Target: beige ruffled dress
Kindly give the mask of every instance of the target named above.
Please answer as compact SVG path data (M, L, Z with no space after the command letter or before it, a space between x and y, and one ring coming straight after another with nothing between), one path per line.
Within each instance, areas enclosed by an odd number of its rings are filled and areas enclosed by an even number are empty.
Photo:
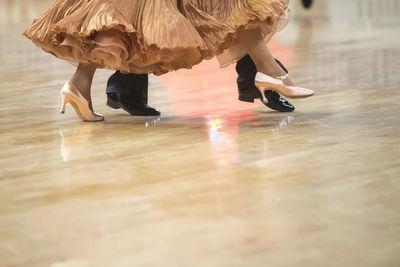
M103 68L117 69L124 72L137 73L153 73L157 75L182 68L190 68L203 60L218 56L222 67L241 58L246 52L238 43L236 37L237 31L241 28L261 28L267 41L275 32L280 30L286 25L288 18L288 0L56 0L50 8L34 21L23 34L45 51L70 62L92 62Z

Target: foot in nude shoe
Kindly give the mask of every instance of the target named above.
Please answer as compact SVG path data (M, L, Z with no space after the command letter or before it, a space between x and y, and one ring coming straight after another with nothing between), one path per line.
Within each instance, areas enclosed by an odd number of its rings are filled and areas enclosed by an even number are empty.
M62 106L60 113L65 113L65 108L67 103L71 104L75 111L78 116L83 120L92 122L103 121L104 117L100 114L94 112L91 106L91 101L87 100L73 84L68 81L61 90Z
M258 89L265 100L264 90L272 90L276 91L280 94L288 98L305 98L314 95L314 91L310 89L303 88L295 86L287 85L284 82L288 77L287 73L286 75L274 78L266 74L259 72L257 72L255 79L255 84Z

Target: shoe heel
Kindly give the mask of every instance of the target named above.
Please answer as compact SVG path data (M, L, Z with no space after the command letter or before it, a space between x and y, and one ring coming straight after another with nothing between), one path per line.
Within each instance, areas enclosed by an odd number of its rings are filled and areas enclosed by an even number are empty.
M268 101L266 97L265 96L265 90L270 90L264 86L261 85L256 83L257 84L255 84L257 88L261 95L261 100L264 104L268 104Z
M240 94L238 99L243 102L245 102L254 103L254 99L256 98L249 96L242 96Z
M261 97L260 93L257 88L248 88L245 90L241 90L244 92L240 92L239 90L239 99L240 101L254 103L255 98L256 99L258 99Z
M66 104L69 102L67 101L65 96L61 93L61 96L62 106L60 110L60 113L63 114L65 113Z

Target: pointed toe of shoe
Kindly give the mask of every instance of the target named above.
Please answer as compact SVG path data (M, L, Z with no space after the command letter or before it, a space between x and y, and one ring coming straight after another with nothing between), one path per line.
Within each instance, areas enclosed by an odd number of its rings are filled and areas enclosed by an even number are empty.
M98 113L94 113L94 116L93 121L103 121L104 120L104 116L103 115Z
M101 114L94 112L88 116L84 116L84 118L82 115L81 119L87 122L97 122L104 121L104 116Z
M287 97L296 98L304 98L309 97L315 94L314 90L309 89L300 87L292 86L288 86L287 89L288 87L291 91L291 95Z

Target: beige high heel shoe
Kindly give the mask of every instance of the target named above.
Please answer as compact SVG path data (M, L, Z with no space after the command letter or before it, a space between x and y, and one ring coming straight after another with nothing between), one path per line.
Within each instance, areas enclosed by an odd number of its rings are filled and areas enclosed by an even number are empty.
M62 107L59 113L65 113L65 108L67 103L70 103L74 109L76 113L82 120L87 121L95 122L104 120L103 116L93 111L90 104L91 104L80 92L71 82L67 82L61 90Z
M272 77L258 71L255 77L255 84L258 89L263 97L263 101L265 100L268 102L265 97L264 92L266 90L273 90L288 98L305 98L314 95L314 91L310 89L303 88L295 86L286 86L283 82L287 77L288 79L288 74L275 78Z

